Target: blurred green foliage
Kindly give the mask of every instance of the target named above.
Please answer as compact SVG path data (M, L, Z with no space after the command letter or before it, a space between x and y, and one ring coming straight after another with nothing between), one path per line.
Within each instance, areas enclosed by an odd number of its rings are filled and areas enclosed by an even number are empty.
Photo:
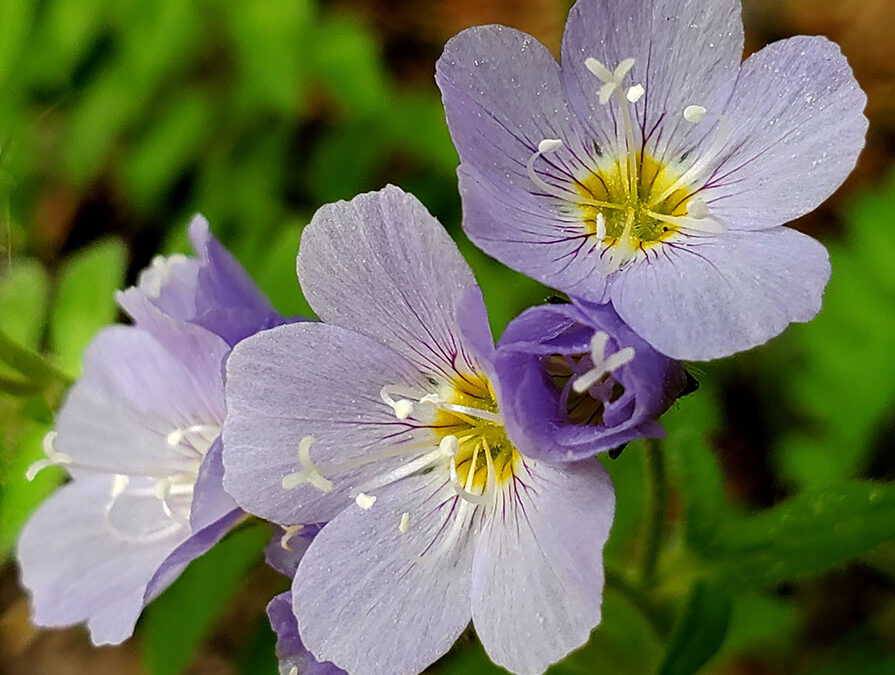
M53 468L28 484L23 471L42 455L41 444L67 385L78 374L84 346L100 327L116 319L113 291L128 283L157 250L189 252L183 225L199 209L282 312L310 314L294 276L294 259L301 229L317 206L392 182L416 193L454 234L482 284L496 335L517 312L548 297L548 290L492 261L469 244L460 232L455 163L435 84L408 86L391 74L380 38L359 16L308 0L4 0L0 5L0 473L0 561L10 558L17 532L29 514L63 477ZM699 368L702 389L679 402L664 420L670 434L662 452L670 488L655 579L640 577L650 516L644 443L632 443L617 460L605 460L618 490L617 516L606 554L607 582L603 622L586 646L549 671L558 675L598 672L685 674L701 669L721 673L757 658L765 672L892 673L895 566L895 468L888 443L895 405L895 266L890 221L895 209L895 178L867 192L847 208L843 239L829 242L834 272L820 317L749 354ZM147 670L156 675L182 672L259 560L266 532L251 527L238 532L198 562L149 609L140 629ZM751 382L756 424L769 420L765 448L747 448L757 464L768 464L773 503L760 508L739 490L725 453L732 417L731 382ZM875 576L882 587L861 622L821 643L806 644L825 576L853 570ZM272 636L260 614L244 618L243 644L230 654L242 673L273 673ZM479 674L498 672L474 640L467 636L432 672Z

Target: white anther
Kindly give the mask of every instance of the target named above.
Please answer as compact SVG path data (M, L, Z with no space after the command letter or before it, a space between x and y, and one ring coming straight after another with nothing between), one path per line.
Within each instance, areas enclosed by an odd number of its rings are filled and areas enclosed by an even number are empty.
M602 212L598 212L596 219L596 237L598 241L602 241L606 236L606 221L605 217Z
M447 458L453 458L459 450L459 441L457 437L453 435L447 435L440 440L439 447L441 453Z
M707 111L705 107L697 105L690 105L685 108L683 114L686 121L695 124L701 122Z
M377 498L376 496L370 495L362 492L357 495L355 499L355 503L361 508L365 510L369 510L374 504Z
M281 537L280 542L281 548L288 551L292 551L290 544L291 539L303 529L305 525L297 525L284 527L284 533Z
M404 512L401 517L398 529L403 535L407 532L409 528L409 512Z
M185 434L182 429L176 429L169 433L166 438L167 442L170 446L174 446L179 445Z
M293 665L288 672L288 675L298 675L299 671L298 666Z
M563 141L560 139L542 139L538 145L538 153L552 153L563 147Z
M596 331L591 339L591 358L594 364L600 363L604 360L605 348L609 338L608 334L604 331Z
M412 401L405 399L399 399L393 407L396 418L400 420L405 420L412 414L414 407Z
M697 219L703 219L709 216L710 214L708 207L705 201L697 196L689 200L686 207L687 213L690 217Z
M641 99L645 92L644 88L640 83L629 88L626 93L626 97L629 102L635 103Z

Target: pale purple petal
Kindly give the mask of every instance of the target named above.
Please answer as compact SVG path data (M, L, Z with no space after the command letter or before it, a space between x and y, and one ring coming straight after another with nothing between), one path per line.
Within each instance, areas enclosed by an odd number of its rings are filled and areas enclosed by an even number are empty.
M472 586L472 606L474 626L485 650L495 663L518 675L540 675L550 665L585 643L600 620L604 578L602 552L614 516L615 498L608 474L596 460L585 460L558 468L526 459L526 469L517 474L517 488L501 492L493 517L486 519L475 556Z
M279 327L244 340L233 351L227 365L227 417L223 432L225 488L245 510L284 526L328 521L350 501L348 494L354 484L373 473L386 471L402 458L373 463L339 474L332 491L325 493L305 483L289 490L282 488L283 477L301 469L298 447L304 436L316 438L309 452L313 462L323 467L381 452L417 439L412 419L400 421L379 395L383 385L417 387L423 396L423 378L416 367L395 351L359 333L331 325L310 322Z
M113 476L87 476L65 485L45 501L26 524L19 539L17 552L22 572L22 582L31 595L34 623L45 626L67 626L86 620L94 644L117 644L128 638L143 607L147 585L166 557L189 536L189 527L165 528L166 519L159 501L152 497L127 504L125 513L113 524L104 517L112 489Z
M448 374L456 364L467 356L457 334L455 312L465 293L476 281L448 233L416 198L391 185L378 192L359 195L349 202L338 202L320 208L302 235L297 264L300 283L311 306L323 321L357 330L378 340L400 353L427 372Z
M597 302L605 300L606 278L602 272L604 264L599 257L599 249L592 236L587 233L583 222L580 218L554 213L545 214L526 204L516 192L497 180L484 177L473 167L463 164L458 169L460 194L462 198L464 231L479 248L508 266L529 276L548 286ZM550 198L538 198L545 202Z
M603 82L585 67L586 58L595 58L612 71L625 59L634 58L636 62L622 83L627 87L639 84L646 90L643 98L633 106L638 145L645 137L647 151L659 159L670 159L689 145L698 141L699 136L683 118L684 109L691 104L710 106L724 85L736 76L743 52L743 32L739 0L579 0L569 13L562 45L562 76L568 99L581 120L587 122L597 142L605 148L617 146L616 104L600 105L597 95Z
M580 255L582 245L586 246L584 222L560 210L560 202L544 194L528 174L527 165L543 139L561 139L564 147L537 160L534 167L539 178L555 186L573 186L577 177L594 172L593 150L582 129L565 105L558 64L546 48L529 35L501 26L481 26L464 31L449 41L437 65L436 78L442 92L448 124L462 163L460 171L460 189L463 201L465 231L478 246L499 260L547 284L567 288L592 275L597 260Z
M354 675L416 675L446 652L470 621L469 588L473 548L467 540L470 524L464 521L460 538L444 548L442 544L451 532L459 497L431 475L410 478L380 492L374 505L366 511L353 504L322 528L301 561L292 589L295 612L303 642L318 659L331 661ZM410 515L405 533L400 530L404 512Z
M268 300L234 257L210 232L207 220L200 215L195 215L189 226L190 238L201 262L198 276L195 300L196 312L194 322L219 335L232 346L241 340L259 331L282 324L285 320L274 309Z
M276 652L279 664L279 675L346 675L344 671L330 663L317 661L302 643L298 633L298 625L292 609L292 592L286 592L274 597L267 606L267 612L272 628L277 636Z
M701 196L707 201L713 214L737 229L768 228L782 224L814 209L837 188L851 171L864 144L867 122L862 112L867 101L838 46L822 37L799 36L771 44L744 61L729 107L722 113L730 129L728 142Z
M232 497L223 490L224 468L222 458L222 444L219 436L212 443L201 462L194 488L194 493L190 515L191 529L197 531L217 521L225 515L238 508Z
M812 319L820 309L824 288L831 274L827 250L815 240L788 227L753 232L730 232L682 245L668 246L656 257L633 265L617 278L612 285L612 304L624 321L660 352L678 359L707 360L724 356L759 345L780 333L791 322L803 322Z
M197 327L196 341L184 340L175 354L150 334L135 327L116 326L102 330L85 351L83 375L70 391L57 417L57 450L70 456L76 465L123 474L166 476L194 470L200 455L168 442L168 434L196 425L218 425L223 418L224 404L221 383L221 364L227 348L219 338Z

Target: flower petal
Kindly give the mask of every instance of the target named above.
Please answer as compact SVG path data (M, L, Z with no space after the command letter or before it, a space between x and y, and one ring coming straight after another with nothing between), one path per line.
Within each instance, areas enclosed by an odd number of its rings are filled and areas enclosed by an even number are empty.
M326 322L355 329L380 341L400 353L427 372L449 373L466 354L455 320L455 313L467 289L475 286L475 279L452 239L438 222L416 198L392 186L377 192L359 195L350 201L326 205L319 209L302 235L297 264L300 283L309 302L320 318Z
M492 517L486 519L475 555L472 590L473 623L486 652L495 663L519 675L540 675L550 665L587 641L591 631L600 622L603 582L602 548L608 537L615 506L614 492L607 473L596 460L585 460L558 468L527 459L527 470L516 477L516 488L502 491Z
M754 232L729 232L688 243L663 245L661 251L631 266L614 281L611 289L613 306L625 322L660 352L677 359L706 360L726 356L761 344L783 331L789 323L810 321L820 309L823 292L830 275L828 252L819 242L794 230L782 227Z
M189 225L190 238L201 261L198 277L195 300L196 311L195 322L223 338L231 346L256 332L282 324L284 320L274 309L268 300L234 257L210 232L207 220L203 216L196 214Z
M61 488L44 502L27 522L20 536L17 552L22 572L22 582L31 595L35 623L46 626L67 626L87 620L93 642L97 644L117 644L128 638L144 605L144 595L148 583L164 560L189 534L189 527L173 528L169 536L151 540L129 539L121 536L103 519L112 488L113 476L89 476L77 479ZM151 498L131 504L139 510L129 512L134 518L132 524L136 528L164 518L159 500Z
M181 324L196 333L188 340L184 335L175 354L153 336L137 327L119 326L106 328L95 337L85 351L83 375L70 391L57 417L57 450L72 457L75 463L113 473L164 476L195 470L200 455L185 452L176 444L168 443L168 435L173 431L197 425L219 425L224 414L221 368L227 347L219 338L201 328Z
M222 458L222 444L219 436L213 442L201 462L194 488L190 516L191 527L195 532L213 523L231 511L238 508L232 497L223 490L223 480L224 470Z
M814 209L837 188L851 171L864 144L867 120L862 113L866 99L837 45L822 37L799 36L771 44L745 61L724 117L731 128L729 140L719 162L701 195L709 205L713 214L735 229L756 229L777 226Z
M636 61L622 83L626 87L641 83L646 93L634 107L638 144L645 135L647 152L660 160L669 158L698 139L699 135L683 117L684 109L691 104L711 105L722 86L735 77L744 50L740 0L579 0L570 12L562 42L562 76L569 102L581 119L587 121L598 143L604 147L617 147L615 102L600 105L597 94L604 83L585 66L585 59L594 58L613 71L624 60L632 58Z
M302 559L293 586L293 601L302 640L318 659L331 661L354 675L416 675L446 652L468 624L470 617L469 590L472 556L468 518L461 520L460 538L443 549L439 547L450 534L460 498L438 478L428 475L404 480L382 491L374 505L366 511L352 504L321 530ZM408 516L407 527L401 527L405 512Z
M384 472L407 460L407 456L359 466L333 477L333 491L325 493L307 484L284 490L282 478L302 469L298 449L300 441L308 435L315 439L309 452L313 462L326 474L324 466L344 463L414 443L422 432L415 431L412 419L398 421L394 412L379 396L383 385L417 387L424 396L422 377L416 367L399 354L365 335L332 325L310 322L279 327L246 339L235 347L228 361L226 393L228 413L223 432L224 488L248 511L284 526L328 521L351 501L350 491L372 475ZM437 443L431 431L425 431L435 449Z
M568 289L591 275L599 261L577 254L588 243L583 236L586 227L580 218L562 211L562 201L546 194L529 176L527 165L544 139L561 139L564 146L538 158L533 167L540 180L564 190L574 189L576 177L593 171L592 151L584 131L566 105L557 62L543 45L524 33L500 26L481 26L464 31L449 41L436 67L436 79L442 92L450 132L461 159L460 184L464 212L463 227L474 243L495 258L547 284Z
M267 606L267 613L272 627L277 637L276 652L279 664L280 675L345 675L344 671L329 663L318 662L302 643L298 633L298 625L292 609L292 592L285 592L274 597Z

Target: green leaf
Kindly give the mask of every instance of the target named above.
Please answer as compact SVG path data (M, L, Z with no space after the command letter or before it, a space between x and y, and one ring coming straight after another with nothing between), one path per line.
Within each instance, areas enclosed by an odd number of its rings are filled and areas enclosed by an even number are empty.
M689 675L696 672L716 654L721 646L727 633L731 614L731 598L726 592L699 579L694 585L676 624L662 663L658 671L659 675Z
M114 292L123 285L126 257L126 248L118 239L104 239L78 252L66 261L60 274L58 290L52 313L50 328L50 340L52 349L59 357L60 366L71 375L79 374L82 354L87 344L101 327L112 322L117 314Z
M761 586L773 584L826 570L868 553L881 544L895 538L895 484L867 482L851 482L831 488L807 490L766 511L754 516L726 520L709 548L703 552L718 578L728 584Z
M34 351L39 348L44 326L49 289L49 280L43 265L36 260L24 258L14 258L9 270L0 277L0 314L3 318L3 331L16 342Z
M176 675L184 670L194 655L199 644L238 591L246 574L262 558L264 546L270 541L270 528L264 523L254 523L232 533L202 557L194 561L172 586L148 607L144 615L142 627L142 640L145 666L151 675Z

